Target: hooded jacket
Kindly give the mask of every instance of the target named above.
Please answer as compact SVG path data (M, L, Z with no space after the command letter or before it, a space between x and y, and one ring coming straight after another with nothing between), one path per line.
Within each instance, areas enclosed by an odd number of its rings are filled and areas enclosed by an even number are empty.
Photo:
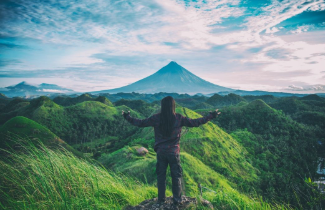
M192 119L185 117L180 114L176 113L176 119L172 131L171 135L168 137L164 137L159 127L160 119L160 113L151 116L151 117L144 119L140 119L132 118L129 113L125 113L124 117L128 122L136 126L141 127L147 127L151 126L154 127L155 140L155 144L154 149L156 153L161 153L165 154L168 153L179 154L180 150L179 142L181 137L182 126L191 127L198 127L201 125L206 123L217 116L211 111L207 116L200 118L196 119Z

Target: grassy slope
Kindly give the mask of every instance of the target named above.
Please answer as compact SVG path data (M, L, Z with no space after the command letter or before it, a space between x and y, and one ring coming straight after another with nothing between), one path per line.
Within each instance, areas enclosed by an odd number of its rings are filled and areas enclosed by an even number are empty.
M156 196L156 188L141 183L129 177L124 176L120 174L111 173L99 166L93 165L86 161L77 158L68 151L53 151L43 146L39 149L34 146L28 145L23 145L25 149L22 153L16 153L11 155L11 161L0 161L1 178L0 181L0 208L5 209L104 209L122 209L122 207L129 204L134 205L139 203L145 199L151 198Z
M187 196L196 196L200 194L198 184L199 182L204 188L202 189L203 193L203 198L205 198L212 202L215 207L222 209L286 209L285 206L275 204L271 205L260 200L253 199L245 194L239 192L227 178L216 172L199 160L186 152L181 152L181 159L183 171L183 182L186 184L182 187ZM156 183L156 177L155 170L156 158L153 150L149 148L149 153L145 156L138 156L135 150L142 145L136 145L134 146L127 146L113 153L102 155L99 161L101 161L105 166L110 168L117 172L121 172L131 177L135 177L143 182L151 185ZM169 168L167 174L167 195L170 195L171 180Z
M255 171L253 167L245 161L246 150L240 145L231 136L226 133L213 123L209 122L208 123L197 128L190 128L187 133L182 136L181 143L182 150L198 158L203 162L211 167L215 170L221 172L228 170L230 176L241 177L248 181L256 179ZM190 118L198 118L203 117L191 110L184 108L178 109L179 113Z
M107 136L128 136L135 131L135 127L123 122L123 118L120 114L122 110L130 110L134 116L140 117L141 115L138 113L125 106L112 107L97 101L87 101L68 107L63 107L55 103L46 97L41 97L31 101L29 105L23 107L16 111L12 117L17 115L27 117L45 126L55 133L56 133L63 139L69 143L77 143L90 141Z
M79 157L83 157L82 153L75 150L69 145L48 129L34 121L22 116L18 116L11 119L4 124L5 125L0 126L0 148L4 149L16 146L20 144L22 140L26 141L27 140L32 142L36 142L41 141L45 145L55 148L63 147L75 155Z
M291 117L292 119L296 121L307 125L316 126L322 129L319 133L324 134L323 130L325 129L325 99L320 97L316 95L310 95L300 98L293 98L295 97L287 98L282 98L275 102L270 104L271 107L281 110L287 115ZM322 135L324 139L325 135Z
M250 152L249 158L251 163L262 173L258 174L261 179L258 189L261 190L260 194L269 199L281 200L285 202L289 202L297 206L301 205L307 205L309 197L301 192L307 192L308 188L304 181L305 176L314 178L317 166L318 155L317 152L317 139L316 134L313 129L298 123L286 117L283 113L272 108L266 104L261 100L256 100L247 105L225 108L221 110L222 114L215 122L217 124L228 132L233 134L234 138L238 139Z
M54 141L59 138L49 130L43 126L27 118L20 116L19 117L15 117L6 122L4 125L0 126L0 131L1 135L0 137L1 141L0 142L1 148L4 148L7 139L9 140L15 136L19 136L25 138L35 138L40 139L45 143L52 141Z
M4 162L0 160L1 179L0 180L0 208L5 209L122 209L128 205L136 205L143 201L157 196L157 190L154 186L142 183L128 176L111 172L99 166L77 158L68 151L60 150L54 151L43 146L39 147L24 144L20 146L25 149L19 153L12 153L11 159ZM227 190L219 190L216 194L212 193L203 192L203 197L208 198L216 208L226 209L287 209L282 206L270 205L264 202L254 200L238 193L237 191ZM213 171L207 168L207 175L214 176ZM205 209L200 203L196 209ZM190 164L202 164L192 160ZM213 176L209 179L216 179ZM186 154L182 155L187 158Z

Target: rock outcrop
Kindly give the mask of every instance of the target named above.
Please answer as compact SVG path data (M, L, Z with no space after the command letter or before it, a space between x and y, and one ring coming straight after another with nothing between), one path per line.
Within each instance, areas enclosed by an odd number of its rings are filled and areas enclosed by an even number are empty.
M213 209L213 208L212 204L208 201L203 199L200 199L199 201L195 198L190 197L182 196L182 201L183 199L182 205L177 205L179 206L174 205L173 202L172 197L167 197L165 203L159 204L157 202L157 198L155 198L141 202L139 205L135 206L129 206L124 209L127 210L182 210L197 209L198 206L204 206L208 209Z
M144 147L139 147L141 148L137 148L136 150L138 154L139 155L143 156L147 154L148 152L148 150Z

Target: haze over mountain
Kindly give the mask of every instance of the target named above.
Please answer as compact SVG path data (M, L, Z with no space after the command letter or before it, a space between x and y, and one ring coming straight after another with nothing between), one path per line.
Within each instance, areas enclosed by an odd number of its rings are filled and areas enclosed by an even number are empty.
M237 90L217 85L209 82L195 75L174 61L173 61L153 74L129 85L113 89L90 92L87 92L95 95L109 93L109 95L121 93L133 93L146 94L167 93L184 94L184 93L192 95L196 94L201 95L211 96L215 94L226 95L233 93L243 96L248 95L271 95L279 97L290 96L304 96L308 94L302 94L279 92L270 92L258 90L253 91ZM24 81L18 84L6 87L0 89L1 93L8 97L16 97L33 98L44 95L51 96L66 94L66 95L77 94L74 97L78 95L78 93L72 90L53 84L43 83L39 85L33 85ZM318 93L322 97L325 93Z
M189 71L175 62L173 61L155 73L147 77L129 85L123 87L107 90L97 91L93 93L101 93L105 92L112 93L124 92L126 93L130 92L147 93L169 92L172 93L186 93L190 94L203 93L203 94L214 93L222 91L235 91L232 89L216 85L200 78Z
M24 81L20 83L19 84L6 87L5 90L0 91L3 92L6 96L13 97L19 96L28 97L35 96L59 93L71 93L75 92L73 90L58 86L59 85L43 83L39 85L33 85Z

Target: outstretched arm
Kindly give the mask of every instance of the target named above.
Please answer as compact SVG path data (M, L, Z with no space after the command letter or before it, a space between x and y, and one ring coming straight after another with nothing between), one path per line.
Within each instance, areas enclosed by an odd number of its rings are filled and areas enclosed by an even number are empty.
M133 125L140 127L145 127L154 126L155 122L155 117L154 117L155 115L152 116L148 118L144 119L140 120L142 119L132 118L130 115L130 111L126 112L125 113L122 109L122 114L125 119L130 123Z
M217 117L221 112L218 112L218 109L213 112L210 112L207 116L200 118L195 119L191 119L186 117L182 117L181 125L183 126L192 127L199 127L201 125L206 123L212 119Z

